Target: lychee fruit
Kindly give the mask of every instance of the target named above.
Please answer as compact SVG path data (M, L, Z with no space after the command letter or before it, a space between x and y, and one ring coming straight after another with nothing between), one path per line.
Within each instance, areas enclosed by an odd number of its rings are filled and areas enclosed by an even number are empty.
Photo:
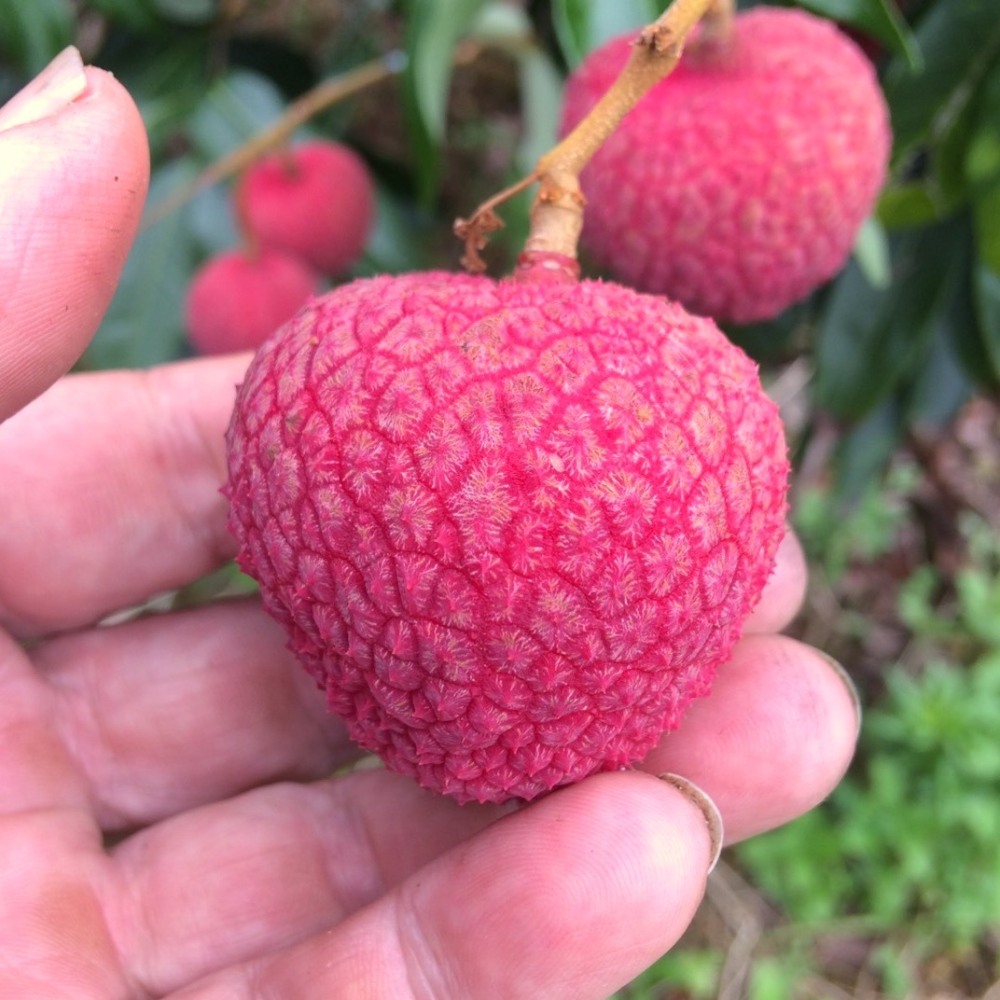
M733 17L731 38L725 43L711 42L696 30L676 69L639 102L582 172L581 185L588 204L582 243L597 264L638 290L670 296L697 313L739 323L769 319L819 286L842 267L884 181L891 142L887 108L871 64L856 45L829 21L798 10L758 7ZM572 128L606 90L626 62L633 37L619 37L592 53L568 79L561 130Z
M332 277L342 275L360 258L375 219L374 185L365 162L350 147L331 141L317 140L266 156L248 168L234 193L241 221L250 236L264 244L296 255L324 274Z
M195 273L189 286L185 304L185 321L191 346L199 354L212 355L257 348L315 294L319 291L319 277L311 268L294 257L276 250L266 248L256 252L244 249L226 251L211 258Z
M727 658L771 571L783 530L788 466L782 425L751 361L706 320L665 299L597 280L560 284L442 273L359 279L313 301L258 351L240 388L227 436L229 513L242 567L259 581L264 606L287 630L289 643L357 742L424 786L465 801L525 800L598 771L623 768L643 757L696 697L707 693L717 665Z

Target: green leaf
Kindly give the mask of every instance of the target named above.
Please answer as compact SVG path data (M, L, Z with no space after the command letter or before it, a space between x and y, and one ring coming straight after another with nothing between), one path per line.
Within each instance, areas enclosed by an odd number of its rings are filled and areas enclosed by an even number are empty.
M135 30L146 32L154 29L161 22L155 9L154 0L90 0L88 6L103 14L117 25L125 25Z
M995 125L991 122L989 126L978 130L969 142L965 165L967 177L971 185L976 186L992 183L1000 178L1000 118Z
M967 333L969 324L967 311L957 300L964 296L965 288L956 287L955 299L947 310L943 311L934 326L931 341L922 363L905 386L905 410L908 423L940 426L951 420L973 393L974 387L963 365L957 344L958 339Z
M190 120L188 135L200 154L207 160L213 160L224 155L250 139L276 120L286 107L283 95L268 78L248 70L236 70L216 81Z
M519 74L523 115L522 134L517 153L518 168L526 174L532 170L541 156L555 145L562 104L563 83L561 75L547 53L535 46L525 48L519 59Z
M975 194L1000 182L1000 58L998 58L978 94L976 104L976 118L970 139L967 145L964 167L968 182Z
M418 187L424 203L429 202L436 190L440 171L440 157L446 131L448 97L453 70L456 45L465 34L483 5L483 0L408 0L406 49L408 58L404 79L405 108L418 171Z
M950 305L939 329L948 341L949 349L957 361L964 375L977 390L993 391L1000 381L994 364L987 349L975 282L975 249L971 233L968 242L960 251L960 260L956 262L957 279ZM966 219L970 229L972 224Z
M837 279L817 327L815 395L818 403L840 419L858 419L890 393L892 386L885 369L872 363L872 355L879 351L885 333L888 292L875 287L866 279L857 263L851 261Z
M904 430L902 417L896 399L890 398L873 410L858 424L850 429L838 443L835 456L835 498L838 505L848 505L857 502L877 481L902 440Z
M850 263L837 281L817 329L816 396L821 405L841 419L860 419L887 398L902 381L910 377L926 352L941 311L948 308L962 257L961 248L967 238L966 226L947 223L895 237L893 244L894 280L889 288L875 288L864 276L856 263Z
M893 0L799 0L799 5L820 15L852 26L878 39L887 45L891 51L900 55L911 69L918 70L922 67L922 55L914 36Z
M185 25L200 25L211 21L219 14L219 5L218 0L153 0L153 4L157 11L165 18Z
M229 188L224 185L215 185L204 190L194 198L185 220L188 228L187 236L196 244L201 256L210 256L237 246L243 238L239 231L233 209Z
M556 0L552 5L552 17L557 39L564 58L570 67L575 67L591 52L610 39L626 32L638 29L655 20L667 5L650 0L618 0L611 2L594 3L589 0Z
M510 4L501 0L490 0L477 12L468 29L468 34L471 38L506 49L513 54L532 38L533 31L532 24L525 10L519 5Z
M70 0L34 0L30 2L0 2L0 52L16 65L20 73L29 76L35 75L59 52L73 41L75 25L75 9Z
M892 231L921 227L943 219L960 207L948 201L935 185L925 180L921 180L887 187L882 193L877 206L876 217L885 228Z
M973 285L976 308L986 356L991 366L990 382L1000 378L1000 182L980 194L973 207L976 248L978 257L973 268Z
M411 203L396 196L380 185L376 189L377 206L375 214L375 226L367 242L365 257L358 269L364 274L397 273L421 269L426 264L427 246L433 241L436 222L428 213L415 212Z
M1000 274L984 264L980 263L975 266L973 278L978 317L980 321L986 355L992 367L992 373L979 372L980 376L994 382L1000 378Z
M483 0L412 0L409 24L410 32L408 51L410 56L406 76L411 80L417 108L424 126L431 139L439 143L445 135L447 101L454 60L454 49L482 7Z
M938 143L954 125L975 95L979 86L1000 50L1000 24L995 0L963 0L963 3L939 3L929 9L917 28L916 38L924 59L922 69L915 71L904 58L896 57L886 73L885 88L891 111L897 159L904 157L924 142Z
M876 289L887 289L891 282L891 264L890 253L885 230L876 218L869 218L863 224L856 239L854 247L854 257L868 282Z
M980 194L973 207L973 213L977 251L981 262L988 269L1000 276L1000 182Z

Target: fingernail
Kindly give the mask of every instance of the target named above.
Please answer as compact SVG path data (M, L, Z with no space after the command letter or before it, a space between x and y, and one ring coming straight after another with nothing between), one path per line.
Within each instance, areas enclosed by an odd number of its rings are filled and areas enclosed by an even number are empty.
M660 779L670 784L679 791L703 813L710 837L711 849L711 857L708 869L709 874L714 869L718 861L723 847L724 835L722 816L714 802L702 789L687 779L672 773L659 774Z
M862 704L858 688L853 680L843 665L828 654L821 651L822 656L842 681L846 687L854 708L856 721L856 735L860 734L863 714Z
M65 107L84 93L87 87L87 80L81 55L75 47L70 46L57 55L45 69L7 102L0 110L0 131L38 121L55 113Z

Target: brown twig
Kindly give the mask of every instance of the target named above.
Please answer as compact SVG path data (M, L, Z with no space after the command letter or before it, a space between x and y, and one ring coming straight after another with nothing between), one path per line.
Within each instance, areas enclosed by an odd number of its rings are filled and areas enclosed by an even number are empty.
M321 111L376 84L399 74L405 66L405 58L397 51L341 74L324 80L291 104L275 122L232 151L212 163L189 183L150 209L143 223L143 229L151 227L180 208L207 188L236 174L273 149L287 143L295 131Z
M471 220L457 220L454 226L455 234L466 243L466 252L461 261L462 265L472 273L482 272L486 265L479 253L486 245L487 235L503 227L503 222L494 209L530 186L537 180L532 174L496 194L479 206Z
M732 23L736 8L736 0L715 0L707 10L701 22L701 31L699 44L723 46L729 42L732 34Z
M525 250L574 258L583 222L584 199L578 182L581 171L630 110L655 85L671 73L679 61L688 35L701 18L705 18L714 39L728 38L735 0L674 0L659 19L639 32L626 66L590 111L560 143L540 158L531 174L518 184L484 202L469 218L456 221L455 232L466 243L463 264L473 272L486 269L479 251L486 245L488 235L502 225L494 209L510 196L537 182L540 188L531 210L531 227Z

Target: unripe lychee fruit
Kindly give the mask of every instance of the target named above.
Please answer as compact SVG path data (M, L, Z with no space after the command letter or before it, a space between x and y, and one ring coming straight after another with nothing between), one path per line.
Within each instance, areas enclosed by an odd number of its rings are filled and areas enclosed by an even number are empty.
M230 519L242 567L259 581L265 608L287 629L291 648L311 672L356 741L423 785L466 802L527 799L595 772L627 766L646 754L695 697L707 694L716 666L728 656L770 573L783 530L788 459L777 408L763 393L754 364L708 320L690 316L679 305L611 283L546 284L441 273L358 280L314 301L259 350L240 389L228 436Z
M262 243L296 255L326 275L337 276L349 269L361 256L374 220L374 186L365 162L351 149L339 143L317 140L262 158L246 171L235 193L239 214L248 233Z
M733 17L731 41L724 48L702 42L696 29L676 69L637 104L584 170L580 181L588 203L583 242L595 261L630 286L676 299L697 313L742 323L771 318L833 276L845 263L862 222L870 212L885 177L891 141L886 104L870 62L850 39L828 21L797 10L759 7ZM568 132L603 94L628 58L632 36L615 39L590 55L567 82L561 129Z
M199 354L212 355L257 348L319 290L319 277L308 266L295 258L275 250L265 249L255 253L239 249L222 253L208 260L194 276L189 287L185 305L185 321L191 346Z

